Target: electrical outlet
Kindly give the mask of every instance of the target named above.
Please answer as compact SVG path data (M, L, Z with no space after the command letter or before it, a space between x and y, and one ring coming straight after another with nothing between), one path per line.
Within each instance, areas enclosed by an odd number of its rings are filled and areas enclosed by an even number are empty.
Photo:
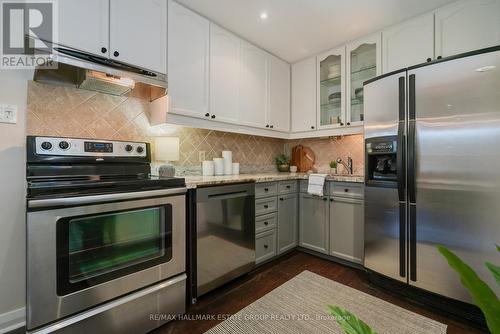
M5 123L16 124L17 122L17 113L18 109L17 105L1 104L0 105L0 121L1 123Z
M206 151L199 151L199 162L201 162L205 160Z

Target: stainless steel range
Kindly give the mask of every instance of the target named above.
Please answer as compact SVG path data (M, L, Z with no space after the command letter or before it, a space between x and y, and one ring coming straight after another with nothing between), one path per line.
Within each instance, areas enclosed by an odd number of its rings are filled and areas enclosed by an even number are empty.
M154 179L150 177L150 147L147 143L44 137L27 137L27 173L28 189L27 212L27 331L39 333L77 333L90 331L96 333L145 333L165 323L169 317L158 317L157 314L170 315L184 313L186 285L185 262L185 195L184 178Z

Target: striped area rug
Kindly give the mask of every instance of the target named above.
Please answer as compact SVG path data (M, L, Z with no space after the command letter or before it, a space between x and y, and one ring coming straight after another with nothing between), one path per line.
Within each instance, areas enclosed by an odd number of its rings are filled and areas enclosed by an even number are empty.
M387 302L308 271L304 271L298 275L208 331L205 333L212 334L233 333L237 334L264 333L274 334L281 333L301 334L310 333L332 333L345 334L327 311L327 305L333 304L346 309L371 326L377 333L382 334L388 333L393 334L446 334L446 325L396 306Z

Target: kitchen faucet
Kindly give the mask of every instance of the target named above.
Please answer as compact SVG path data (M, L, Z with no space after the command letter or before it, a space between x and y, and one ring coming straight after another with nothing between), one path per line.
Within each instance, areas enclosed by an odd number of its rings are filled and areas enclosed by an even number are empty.
M339 156L336 161L344 166L344 167L348 172L349 175L352 175L353 173L353 164L352 159L351 157L347 157L347 165Z

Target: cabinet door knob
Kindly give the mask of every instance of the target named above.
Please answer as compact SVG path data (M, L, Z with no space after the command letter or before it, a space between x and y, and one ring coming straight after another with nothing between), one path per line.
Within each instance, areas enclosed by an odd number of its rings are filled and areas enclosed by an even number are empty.
M116 57L120 56L119 55L119 52L118 51L114 51L113 55Z
M426 58L428 59L425 61L430 62L433 60L431 58Z
M442 56L438 56L437 59L442 59Z
M339 124L342 126L344 126L344 123L342 122Z
M205 117L209 117L210 115L211 114L207 113L206 112Z
M273 126L272 124L270 127L271 129L275 127Z
M323 201L327 201L328 200L325 196L325 198L323 198Z
M264 191L267 192L270 190L268 188L264 188Z
M330 202L333 202L335 200L332 198L330 198Z
M345 123L348 125L346 126L350 126L350 122Z
M264 208L267 209L268 209L269 206L268 205L264 205Z
M265 223L264 221L264 225L266 225L266 226L270 223L266 221Z
M211 118L214 119L217 117L215 115L211 115Z
M311 129L314 129L316 127L312 126L311 125Z
M280 201L284 201L284 198L280 198Z
M289 185L287 185L286 188L289 189L292 187Z
M264 245L264 248L267 249L268 247L268 245Z
M106 47L102 47L101 49L101 53L106 53L107 52L107 48Z
M345 187L344 192L348 192L350 190L346 188Z
M266 126L266 128L269 128L270 127L268 123Z

